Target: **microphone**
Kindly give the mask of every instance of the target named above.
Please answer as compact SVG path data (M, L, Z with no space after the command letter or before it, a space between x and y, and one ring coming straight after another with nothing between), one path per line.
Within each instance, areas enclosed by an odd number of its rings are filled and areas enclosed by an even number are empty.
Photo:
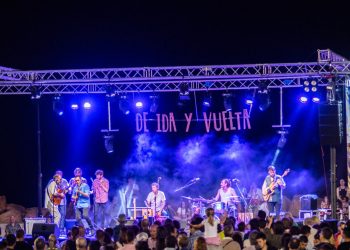
M198 177L197 178L193 178L192 180L189 181L192 182L199 181L201 179Z
M235 178L231 179L232 182L236 182L239 183L241 181L239 179Z
M162 178L163 177L158 177L157 179L159 182Z

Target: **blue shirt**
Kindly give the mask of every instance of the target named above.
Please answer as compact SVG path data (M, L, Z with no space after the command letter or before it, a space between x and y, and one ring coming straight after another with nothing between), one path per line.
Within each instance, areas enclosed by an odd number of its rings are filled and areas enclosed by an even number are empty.
M90 205L90 189L88 185L89 184L83 183L79 186L75 186L73 190L73 192L74 196L77 192L79 190L86 194L88 194L88 197L86 197L80 194L78 194L77 202L76 203L76 207L79 208L88 208Z

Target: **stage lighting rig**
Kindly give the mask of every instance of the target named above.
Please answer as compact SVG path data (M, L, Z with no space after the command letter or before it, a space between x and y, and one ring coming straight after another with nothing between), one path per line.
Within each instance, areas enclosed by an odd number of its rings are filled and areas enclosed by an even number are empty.
M62 116L64 112L64 107L61 96L59 95L55 95L53 99L53 110L57 115Z
M261 111L265 111L271 104L270 96L269 95L269 91L267 87L267 84L263 82L262 81L259 85L259 87L256 94L256 97L255 97L258 104L259 110Z
M223 98L224 106L226 112L232 111L233 105L233 94L231 93L224 93L222 94Z
M131 110L130 102L129 101L127 95L121 95L119 99L119 108L122 113L126 115L130 114Z
M41 98L41 94L40 87L34 86L32 86L31 89L31 99L33 100L37 100Z
M150 112L152 113L156 113L159 105L158 99L159 101L159 96L157 95L152 95L148 97L150 98L152 103L151 102L150 108Z
M278 150L279 149L285 148L284 147L287 141L286 135L288 134L288 131L284 129L280 129L282 130L278 130L277 133L281 135L280 136L277 146Z

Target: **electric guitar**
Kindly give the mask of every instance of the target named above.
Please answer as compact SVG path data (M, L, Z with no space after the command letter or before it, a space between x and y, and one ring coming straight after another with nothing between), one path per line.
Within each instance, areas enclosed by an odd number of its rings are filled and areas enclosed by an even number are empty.
M264 201L268 201L274 192L275 192L275 188L279 185L278 183L278 179L275 178L274 181L272 181L270 185L266 188L265 192L263 192L263 199ZM281 177L282 178L286 176L290 171L290 169L286 169Z

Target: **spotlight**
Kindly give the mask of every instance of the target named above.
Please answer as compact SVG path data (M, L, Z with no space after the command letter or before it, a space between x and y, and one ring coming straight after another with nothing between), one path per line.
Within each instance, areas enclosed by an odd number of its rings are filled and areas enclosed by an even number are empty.
M312 92L316 92L318 88L318 84L317 80L313 79L309 79L311 80L304 80L303 84L304 88L305 93L306 92L310 92L311 89Z
M245 100L245 102L247 105L251 105L255 102L251 99L249 98Z
M33 100L37 100L41 98L41 92L39 87L33 86L31 88L31 99Z
M91 109L91 103L89 102L84 102L83 106L85 110L86 109L87 110Z
M288 134L288 131L284 130L280 130L279 132L278 130L278 134L280 134L280 138L277 145L277 148L280 149L284 148L285 145L287 141L286 134Z
M71 104L71 109L76 110L77 110L79 109L79 105L75 103Z
M109 154L114 152L114 148L113 141L114 136L109 134L105 134L107 135L104 135L104 144L106 152L109 153Z
M299 96L299 101L302 103L307 103L308 99L306 96L301 96L300 98Z
M210 108L210 107L212 103L212 99L211 95L207 92L203 99L203 103L202 103L204 108Z
M54 95L53 102L53 110L57 115L62 116L64 112L64 108L63 103L61 99L61 96L60 95L56 95L55 97Z
M159 105L158 104L158 96L156 95L152 95L149 98L152 100L152 104L150 106L150 112L152 113L156 113Z
M116 93L116 90L114 86L112 85L107 85L106 88L106 97L109 98L115 97Z
M312 102L317 103L321 102L320 101L320 98L318 97L313 97L312 100Z
M181 83L179 87L180 95L187 96L189 95L189 87L187 83Z
M143 102L142 101L138 101L135 103L135 107L139 109L143 108Z
M123 114L127 115L129 114L131 109L129 100L128 99L126 95L122 95L121 97L120 95L119 105L119 109L121 110Z
M258 90L256 96L256 100L258 104L259 110L261 111L265 111L271 104L270 96L269 95L269 91L267 87L267 84L263 82L261 82Z
M225 111L228 111L226 112L232 111L233 103L233 97L232 93L224 93L222 94L224 101L224 105Z

